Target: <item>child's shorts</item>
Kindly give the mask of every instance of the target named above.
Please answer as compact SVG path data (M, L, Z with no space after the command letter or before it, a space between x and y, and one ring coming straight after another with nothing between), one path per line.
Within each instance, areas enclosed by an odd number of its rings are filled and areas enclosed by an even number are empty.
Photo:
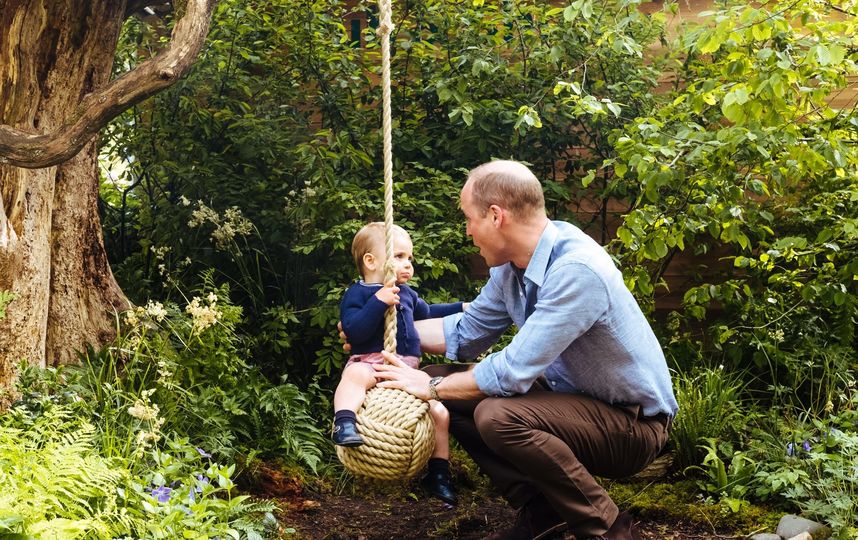
M383 355L379 352L371 353L352 355L347 362L346 367L351 364L360 362L370 364L384 364L385 362ZM415 369L418 369L420 360L418 357L412 356L398 356L406 365Z

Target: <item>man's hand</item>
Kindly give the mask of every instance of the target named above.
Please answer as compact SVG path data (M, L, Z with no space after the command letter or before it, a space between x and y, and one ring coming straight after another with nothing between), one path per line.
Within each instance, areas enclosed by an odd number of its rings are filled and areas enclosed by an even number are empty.
M398 305L400 301L398 294L400 290L395 284L395 280L391 280L375 293L376 298L389 306L392 305Z
M343 344L343 350L349 354L351 350L351 346L345 333L343 330L342 321L338 321L337 326L340 340Z
M376 378L380 380L377 387L398 389L403 390L425 401L430 400L429 383L430 377L426 372L411 368L400 360L397 356L386 351L381 352L389 364L374 364L372 365L376 371Z

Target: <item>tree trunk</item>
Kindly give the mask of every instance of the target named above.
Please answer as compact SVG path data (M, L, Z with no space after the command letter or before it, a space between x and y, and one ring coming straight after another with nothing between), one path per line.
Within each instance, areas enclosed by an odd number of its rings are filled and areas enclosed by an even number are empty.
M111 337L114 326L112 312L128 305L113 277L104 252L97 208L99 181L96 144L91 142L71 160L54 167L27 170L0 163L0 290L10 290L15 296L0 324L0 386L11 383L15 364L23 360L41 366L73 361L75 349L83 349L87 343L102 343ZM76 111L84 96L108 81L125 8L125 1L105 0L0 0L0 123L29 132L49 132L59 129Z
M115 338L117 319L114 314L129 308L129 304L112 274L103 244L103 237L97 208L98 200L99 178L96 142L91 142L74 158L58 167L54 195L51 242L51 274L45 352L46 363L56 365L75 361L75 349L81 350L86 343L103 344Z
M146 5L165 4L164 0L0 0L0 291L11 291L14 297L0 323L0 410L4 393L14 379L14 366L23 360L40 366L74 362L76 350L110 341L115 335L116 313L129 306L108 265L97 209L99 182L96 133L126 109L174 83L188 71L203 45L216 0L182 0L182 17L175 23L170 44L157 54L116 79L108 81L123 18Z

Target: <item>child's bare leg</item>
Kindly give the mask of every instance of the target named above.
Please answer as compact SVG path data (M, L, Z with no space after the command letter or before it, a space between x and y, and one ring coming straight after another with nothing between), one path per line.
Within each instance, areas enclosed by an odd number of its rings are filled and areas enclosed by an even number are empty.
M435 447L427 465L427 474L421 481L421 485L432 495L451 505L457 504L457 496L453 486L449 466L449 425L450 419L448 410L440 402L432 400L429 404L429 412L435 424Z
M450 453L449 448L449 429L450 417L449 412L443 404L434 400L429 400L429 411L435 426L435 443L434 450L431 457L449 460Z
M365 398L367 390L376 385L375 371L370 364L357 362L347 366L344 370L340 383L335 391L334 402L335 413L333 430L331 435L334 443L339 446L354 447L362 445L364 442L358 431L356 423L356 412L363 402Z
M375 371L370 364L357 362L347 366L344 370L339 384L335 392L334 399L334 411L346 410L357 411L363 403L367 391L376 385Z

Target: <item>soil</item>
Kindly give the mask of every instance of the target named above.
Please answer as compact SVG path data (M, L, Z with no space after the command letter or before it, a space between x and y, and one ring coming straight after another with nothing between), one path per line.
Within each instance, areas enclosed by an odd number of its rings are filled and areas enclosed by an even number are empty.
M502 499L465 497L455 508L433 499L405 500L340 496L329 494L316 494L296 505L287 505L280 521L297 531L295 537L302 540L344 540L443 539L478 540L497 530L510 526L515 521L516 513ZM712 539L739 538L728 535L721 535L692 523L671 523L635 520L637 526L644 540L669 539ZM556 535L556 540L574 540L574 535Z
M295 532L284 537L299 540L414 540L431 539L478 540L493 532L510 526L516 518L516 512L501 499L486 494L485 489L475 486L460 489L458 506L452 507L427 496L415 487L413 491L401 488L387 489L369 484L353 483L341 488L342 494L337 494L335 489L310 489L294 479L270 470L261 476L266 479L255 486L255 493L275 501L281 510L279 520L286 532ZM636 524L644 540L719 540L744 538L724 531L716 531L699 523L670 520L636 520ZM572 534L554 536L554 540L576 540Z

